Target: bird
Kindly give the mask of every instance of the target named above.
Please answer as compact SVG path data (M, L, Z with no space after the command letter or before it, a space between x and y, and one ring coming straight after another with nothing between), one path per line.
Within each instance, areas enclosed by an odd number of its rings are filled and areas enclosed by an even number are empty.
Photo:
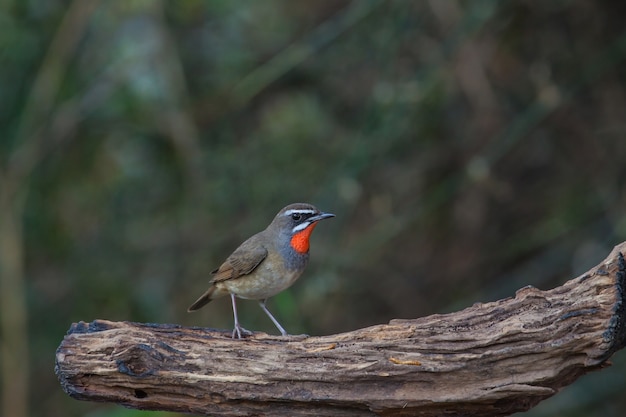
M279 211L267 228L244 241L218 268L212 271L213 277L209 283L209 288L188 308L188 312L196 311L217 298L230 295L231 299L234 319L233 339L240 339L253 333L241 327L237 313L236 298L257 300L261 308L284 337L289 335L266 306L267 299L290 287L302 274L309 260L309 239L318 222L335 216L334 214L321 211L312 204L304 203L295 203L286 206Z

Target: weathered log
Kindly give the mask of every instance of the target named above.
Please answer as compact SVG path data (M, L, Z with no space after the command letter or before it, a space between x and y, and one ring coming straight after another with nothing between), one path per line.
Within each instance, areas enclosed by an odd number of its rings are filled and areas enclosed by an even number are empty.
M63 388L71 397L82 400L114 402L132 408L175 411L220 416L418 416L502 416L529 409L587 372L606 366L610 356L626 344L626 323L624 297L626 266L622 254L626 249L626 242L615 248L606 260L583 275L549 291L528 287L520 289L513 298L473 306L455 313L434 315L413 320L399 320L346 333L321 337L281 337L257 333L245 340L232 340L230 331L168 325L102 321L73 324L56 352L56 372Z

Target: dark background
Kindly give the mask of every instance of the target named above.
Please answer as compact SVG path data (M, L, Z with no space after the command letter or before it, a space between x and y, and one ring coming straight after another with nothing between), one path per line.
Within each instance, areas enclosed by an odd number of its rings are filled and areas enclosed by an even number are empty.
M63 393L53 372L55 350L72 322L99 318L233 328L229 299L219 300L192 316L185 309L206 287L210 273L242 240L265 227L281 206L305 200L338 216L319 225L311 240L312 262L302 278L291 288L270 301L269 306L290 333L329 334L385 322L460 309L477 302L508 297L525 284L549 290L598 263L626 237L626 3L614 1L291 1L179 1L5 1L0 6L0 277L2 415L120 417L172 415L128 410L116 405L76 402ZM530 412L529 416L622 416L626 405L626 357L619 351L613 367L586 376ZM244 327L277 333L255 303L242 301L239 312Z

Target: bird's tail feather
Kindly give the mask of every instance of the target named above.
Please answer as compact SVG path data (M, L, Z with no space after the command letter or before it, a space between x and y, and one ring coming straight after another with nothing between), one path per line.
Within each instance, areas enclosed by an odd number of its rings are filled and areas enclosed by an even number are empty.
M189 307L187 311L192 312L197 310L201 308L210 302L214 298L213 294L216 288L213 284L212 286Z

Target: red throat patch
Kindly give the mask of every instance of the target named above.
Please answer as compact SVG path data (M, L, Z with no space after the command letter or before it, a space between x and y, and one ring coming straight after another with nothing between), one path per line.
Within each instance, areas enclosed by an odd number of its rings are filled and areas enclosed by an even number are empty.
M306 228L298 232L292 236L290 243L293 249L297 252L301 254L306 254L309 250L309 239L311 234L317 223L318 222L314 222Z

